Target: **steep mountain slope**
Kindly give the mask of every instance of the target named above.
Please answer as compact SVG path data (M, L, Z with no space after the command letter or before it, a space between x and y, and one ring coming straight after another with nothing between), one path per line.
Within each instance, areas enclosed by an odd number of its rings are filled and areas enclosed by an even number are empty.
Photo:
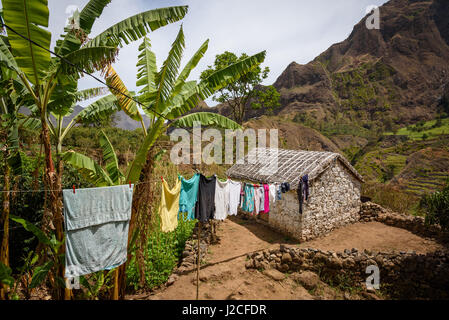
M336 121L340 118L357 121L368 127L370 122L381 122L389 118L400 124L408 123L431 118L436 112L439 98L442 94L445 84L449 82L449 2L445 0L422 1L414 0L391 0L380 8L381 30L367 30L365 23L366 17L355 26L348 39L331 47L307 65L302 65L292 62L273 85L282 93L282 108L279 113L291 115L298 112L305 112L317 120Z

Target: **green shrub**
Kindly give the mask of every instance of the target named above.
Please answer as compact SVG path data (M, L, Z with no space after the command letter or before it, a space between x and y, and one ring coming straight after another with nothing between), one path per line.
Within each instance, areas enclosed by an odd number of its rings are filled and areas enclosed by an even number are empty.
M166 282L182 256L185 246L186 241L191 237L196 221L185 221L181 216L178 222L178 226L175 231L167 233L162 232L159 226L159 220L153 230L149 232L147 246L145 252L145 282L144 287L152 289ZM137 267L136 260L136 249L132 250L132 257L129 265L126 271L127 279L127 284L136 290L141 287L140 280L140 273Z
M449 180L444 189L441 191L426 195L422 197L419 203L419 208L425 215L425 220L428 225L434 225L438 224L445 230L449 230Z

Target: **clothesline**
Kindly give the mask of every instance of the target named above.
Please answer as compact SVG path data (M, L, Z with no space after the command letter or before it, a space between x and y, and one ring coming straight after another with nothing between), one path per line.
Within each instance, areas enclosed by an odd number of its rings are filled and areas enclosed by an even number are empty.
M17 190L0 190L0 193L8 193L6 192L15 193L27 193L46 192L61 192L64 190L62 189L47 189L29 190L19 189ZM150 181L134 183L134 187L135 186L143 184L154 183L160 181L159 179L154 179L156 180L150 180Z

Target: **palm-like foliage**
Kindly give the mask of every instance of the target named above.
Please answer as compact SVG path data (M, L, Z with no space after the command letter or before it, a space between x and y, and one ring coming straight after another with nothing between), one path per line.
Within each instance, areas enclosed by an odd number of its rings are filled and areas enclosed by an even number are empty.
M6 41L0 41L0 64L15 72L33 100L34 109L41 121L42 141L45 152L45 170L44 181L47 189L56 190L61 188L61 164L56 176L51 150L50 130L61 135L62 125L49 129L49 114L61 117L67 114L77 98L77 82L83 70L90 71L101 70L114 61L119 47L142 37L149 32L183 18L187 12L187 6L166 8L146 11L126 19L112 26L89 41L88 37L96 20L110 1L106 0L90 0L79 14L79 26L65 28L62 39L58 40L54 49L58 56L50 57L51 32L47 31L49 15L47 0L2 0L3 12L0 18L5 21L7 36ZM58 192L50 192L49 206L50 214L44 212L43 225L46 231L51 218L56 229L56 237L61 242L63 238L61 200ZM61 298L61 291L55 290L55 297ZM59 272L63 273L63 267L58 263Z
M78 170L86 180L99 187L104 186L110 186L123 184L125 180L123 175L119 168L117 156L113 147L105 133L101 131L99 139L103 154L103 162L105 166L104 170L97 162L82 154L72 151L68 151L63 154L63 160L65 161Z
M206 79L198 83L194 81L187 81L192 70L196 67L208 48L208 40L204 42L183 69L179 71L185 43L182 25L168 55L158 72L156 65L156 58L151 46L149 39L145 38L139 47L137 85L140 89L136 98L143 110L150 117L150 124L148 130L144 127L144 131L148 132L133 161L128 168L126 175L126 181L138 182L140 174L146 162L148 151L166 129L171 126L191 126L195 120L205 126L211 126L236 129L240 127L237 123L221 115L212 113L188 113L202 100L206 99L218 90L231 83L263 62L266 52L262 52L214 73ZM126 111L130 104L137 109L135 102L115 92L121 109ZM122 90L128 92L125 86L116 73L107 71L106 80L111 82L111 76L115 83L119 83ZM171 120L168 124L165 120ZM126 104L121 103L127 100Z

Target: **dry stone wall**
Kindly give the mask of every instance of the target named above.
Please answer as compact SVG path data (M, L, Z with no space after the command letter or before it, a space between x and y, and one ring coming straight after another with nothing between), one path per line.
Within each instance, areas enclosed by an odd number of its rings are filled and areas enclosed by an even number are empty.
M447 275L449 271L449 252L437 252L426 254L417 254L413 252L400 252L384 253L365 250L361 252L354 248L341 252L323 251L315 249L302 249L292 246L280 245L280 249L273 249L248 255L246 265L247 269L268 269L273 268L283 272L292 272L311 271L319 274L322 279L335 285L356 286L364 288L367 277L366 268L373 265L378 267L380 271L380 288L392 298L403 299L449 299L449 279Z
M426 225L424 217L422 217L400 214L382 207L381 206L371 202L367 202L362 204L360 212L360 222L369 222L376 221L392 226L405 229L420 236L433 238L443 243L449 242L449 236L448 232L444 232L439 225Z

